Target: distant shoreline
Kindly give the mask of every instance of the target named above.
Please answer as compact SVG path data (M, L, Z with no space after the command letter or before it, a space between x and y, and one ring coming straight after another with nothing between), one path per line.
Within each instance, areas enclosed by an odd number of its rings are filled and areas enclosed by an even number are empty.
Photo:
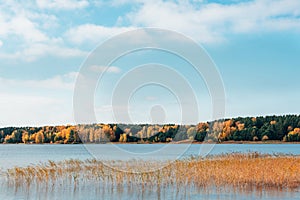
M183 140L185 141L170 142L166 143L160 142L153 142L155 143L147 142L125 142L127 143L121 142L113 142L93 143L62 143L42 143L38 144L34 143L1 143L0 145L16 145L14 144L21 145L73 145L88 144L86 145L95 144L100 144L98 145L105 144L125 144L123 145L130 144L137 144L135 145L144 144L169 144L173 145L180 144L259 144L300 144L300 142L288 142L272 140L268 141L233 141L213 142L207 142L189 141Z
M0 128L0 143L34 143L38 144L51 143L69 144L80 143L113 143L118 144L124 143L141 144L150 143L197 143L201 144L204 141L208 141L204 143L240 144L259 144L272 143L276 144L280 143L291 142L300 143L300 115L284 115L282 116L248 117L240 117L228 119L217 120L209 122L200 122L194 125L158 124L105 124L101 123L95 124L89 124L58 126L28 127L12 127Z

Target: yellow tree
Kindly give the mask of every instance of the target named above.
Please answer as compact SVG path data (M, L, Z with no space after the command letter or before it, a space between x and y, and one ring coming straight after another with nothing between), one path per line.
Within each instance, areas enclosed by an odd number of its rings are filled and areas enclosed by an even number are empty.
M28 143L29 139L29 137L28 132L24 131L26 132L23 132L22 137L22 141L24 144Z
M121 134L120 133L120 137L119 142L127 142L127 134L125 133Z
M187 133L189 140L192 140L190 141L194 140L194 139L196 135L197 130L196 132L196 127L190 127L187 131Z
M35 142L36 136L38 134L35 133L33 134L31 134L29 138L29 140Z
M105 124L102 126L103 133L105 134L105 138L106 142L108 140L112 141L116 138L115 137L114 133L111 127L109 126L111 125Z
M42 131L39 131L36 135L35 139L35 143L40 144L44 142L44 135Z

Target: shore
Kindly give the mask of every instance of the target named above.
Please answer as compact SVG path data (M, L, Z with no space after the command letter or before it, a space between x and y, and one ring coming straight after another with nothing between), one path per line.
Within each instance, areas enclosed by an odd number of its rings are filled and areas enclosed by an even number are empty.
M183 141L169 142L168 143L158 142L153 143L149 142L112 142L92 143L87 143L89 142L83 143L39 143L39 144L33 143L2 143L0 144L7 145L13 144L24 145L41 145L41 144L46 145L55 145L64 144L68 145L69 144L300 144L300 142L287 142L275 140L261 141L232 141L234 140L228 141L217 142L209 141L200 142L196 141L184 140Z

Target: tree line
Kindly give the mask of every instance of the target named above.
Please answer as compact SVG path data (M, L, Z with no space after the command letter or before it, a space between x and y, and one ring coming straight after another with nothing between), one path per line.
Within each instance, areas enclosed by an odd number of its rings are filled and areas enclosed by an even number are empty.
M0 128L0 143L58 143L62 144L79 143L96 143L119 142L155 143L158 142L173 142L186 140L202 142L203 141L213 142L236 141L260 141L275 140L289 142L300 141L300 115L286 115L282 116L250 117L242 117L204 122L199 123L195 125L186 125L166 124L162 125L154 124L91 124L57 126L31 127L12 127Z

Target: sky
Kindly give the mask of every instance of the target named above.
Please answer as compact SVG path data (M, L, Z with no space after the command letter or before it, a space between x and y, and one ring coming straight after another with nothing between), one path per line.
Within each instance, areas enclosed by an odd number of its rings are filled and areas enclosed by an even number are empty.
M153 27L175 31L190 38L206 51L215 64L223 81L225 92L225 117L294 114L300 114L300 81L300 0L213 0L168 1L116 0L109 1L67 0L63 1L51 0L21 1L9 0L0 2L0 127L13 126L36 126L81 123L74 119L73 97L75 84L80 70L93 50L113 36L140 28ZM172 89L158 84L148 84L133 91L130 98L124 100L129 106L111 104L116 84L132 70L139 66L151 63L159 63L177 71L191 87L197 100L198 117L191 117L184 121L191 123L212 120L212 100L203 77L197 76L189 64L167 53L147 50L125 56L113 62L99 82L94 95L95 99L94 108L97 122L123 122L114 118L113 110L117 113L127 110L131 119L123 123L181 123L183 105ZM106 66L95 66L94 70L103 72ZM183 85L178 84L178 88L183 90ZM131 79L143 77L137 75ZM189 102L187 98L181 101Z

